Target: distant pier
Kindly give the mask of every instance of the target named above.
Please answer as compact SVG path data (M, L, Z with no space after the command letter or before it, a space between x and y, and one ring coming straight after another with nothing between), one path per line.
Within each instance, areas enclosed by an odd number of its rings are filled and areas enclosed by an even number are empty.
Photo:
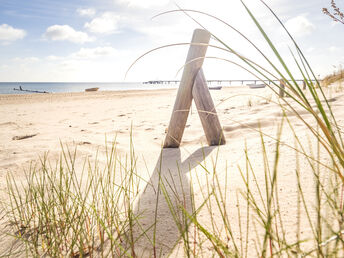
M207 80L208 85L214 85L212 84L221 85L232 86L234 82L234 85L239 85L237 84L243 85L250 84L265 83L269 85L270 85L274 82L275 83L279 83L279 80L255 80L250 79L246 80ZM156 81L152 81L142 82L145 84L177 84L181 82L178 80L154 80ZM303 83L305 81L302 79L301 79L294 80L299 83ZM310 80L313 82L315 82L315 80ZM320 81L322 80L317 80Z

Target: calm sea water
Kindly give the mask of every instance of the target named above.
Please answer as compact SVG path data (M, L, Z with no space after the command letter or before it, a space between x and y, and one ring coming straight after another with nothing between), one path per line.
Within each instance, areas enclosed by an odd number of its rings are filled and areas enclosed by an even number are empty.
M168 84L144 84L140 82L125 82L103 83L70 83L66 82L62 83L46 82L0 82L0 94L27 94L30 92L21 91L17 91L13 89L17 89L21 86L22 89L27 90L40 91L44 91L52 93L69 92L84 92L88 88L98 87L100 91L140 90L166 89L167 88L175 88L179 85L174 83Z

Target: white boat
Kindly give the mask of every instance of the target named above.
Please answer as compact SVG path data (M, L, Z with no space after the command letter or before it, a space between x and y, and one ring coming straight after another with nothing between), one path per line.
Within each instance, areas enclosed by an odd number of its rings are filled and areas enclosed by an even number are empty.
M247 86L248 86L252 89L261 88L265 88L266 86L266 84L247 84Z

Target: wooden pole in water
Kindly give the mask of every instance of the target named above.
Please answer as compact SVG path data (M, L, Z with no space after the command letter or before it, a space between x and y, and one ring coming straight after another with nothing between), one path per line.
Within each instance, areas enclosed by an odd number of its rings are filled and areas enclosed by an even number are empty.
M306 82L307 81L303 80L303 90L306 90Z
M209 41L211 36L209 32L205 30L201 29L196 29L193 34L191 45L189 49L184 69L178 91L172 114L164 144L164 148L175 148L179 147L185 127L187 120L190 108L192 101L192 89L194 84L195 78L199 71L202 66L206 52ZM196 45L200 43L205 45Z
M279 97L283 98L285 94L285 84L283 79L280 80L279 96Z
M226 143L225 138L223 134L222 128L218 118L214 104L210 94L202 68L201 68L198 73L196 77L195 82L193 86L192 94L197 108L200 118L206 137L209 146L218 145L222 145Z

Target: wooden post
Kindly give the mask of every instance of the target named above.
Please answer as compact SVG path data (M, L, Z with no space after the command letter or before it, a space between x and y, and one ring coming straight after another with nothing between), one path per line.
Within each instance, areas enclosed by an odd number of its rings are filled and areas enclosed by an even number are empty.
M285 94L285 84L283 79L280 80L279 96L279 97L283 98Z
M219 121L213 101L211 97L203 71L202 67L198 73L196 77L195 82L193 86L192 94L197 108L206 137L209 146L218 145L222 145L226 143L223 133L221 125Z
M205 30L200 29L196 29L193 34L191 45L189 49L186 61L186 65L183 72L177 95L173 110L168 129L164 144L164 148L175 148L179 147L185 127L187 120L192 100L192 89L195 79L195 78L203 64L203 59L205 56L208 44L211 36L209 32ZM203 43L206 45L195 45L199 43ZM194 59L198 59L194 61Z

